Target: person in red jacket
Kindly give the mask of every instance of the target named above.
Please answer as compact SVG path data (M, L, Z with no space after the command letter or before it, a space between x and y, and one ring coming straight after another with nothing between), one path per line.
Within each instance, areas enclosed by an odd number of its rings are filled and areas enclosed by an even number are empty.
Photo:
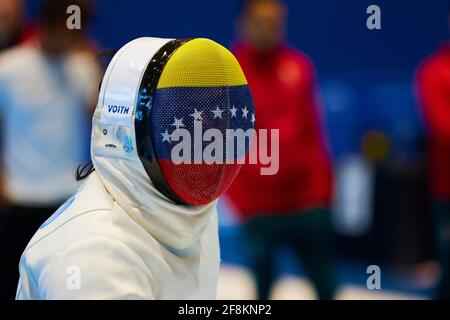
M278 244L290 244L301 258L307 273L315 286L319 299L332 299L335 289L334 268L329 209L332 195L332 173L331 162L327 150L317 105L314 68L310 60L303 54L284 43L286 8L282 1L270 0L247 0L244 4L241 18L239 23L241 38L233 50L244 71L254 98L256 114L256 129L279 129L279 172L275 175L260 175L260 165L249 164L245 165L228 192L228 198L244 223L244 230L249 242L252 267L257 282L258 298L267 300L275 276L274 267L274 258Z
M420 65L417 72L417 87L427 130L429 149L428 153L429 173L429 187L436 221L438 250L442 273L436 294L438 299L450 299L450 42L443 45L440 49Z

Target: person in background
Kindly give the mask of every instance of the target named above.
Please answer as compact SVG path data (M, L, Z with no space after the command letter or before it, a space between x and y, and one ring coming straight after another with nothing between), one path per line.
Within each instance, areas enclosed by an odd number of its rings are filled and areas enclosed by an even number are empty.
M336 285L335 281L330 208L332 193L332 167L321 126L316 99L315 77L312 63L305 55L286 44L284 40L287 11L285 4L277 0L246 0L239 21L240 40L233 50L244 71L254 98L255 104L257 129L279 129L280 138L279 145L279 172L272 176L261 176L259 165L245 165L228 192L228 198L244 223L243 229L248 240L251 267L256 279L259 299L269 299L271 287L275 279L274 261L278 246L287 244L293 247L296 255L301 258L306 271L316 290L319 299L333 299Z
M427 131L428 145L428 163L429 187L436 228L439 261L441 266L441 277L436 292L436 299L450 299L450 43L446 42L438 50L424 61L419 67L416 74L417 88ZM450 22L450 13L448 17Z
M2 52L0 56L0 118L2 130L1 134L0 175L0 203L3 208L0 221L0 250L1 254L0 275L0 299L14 299L19 276L18 267L20 256L35 231L61 204L77 187L75 176L77 165L87 160L89 127L88 120L91 115L99 82L100 72L92 47L85 34L91 13L91 4L86 0L45 0L42 5L38 31L35 37L18 46ZM69 30L66 25L68 15L66 11L69 5L78 5L81 10L81 30Z
M22 0L0 0L0 52L8 48L21 42L23 38L23 27L24 5Z

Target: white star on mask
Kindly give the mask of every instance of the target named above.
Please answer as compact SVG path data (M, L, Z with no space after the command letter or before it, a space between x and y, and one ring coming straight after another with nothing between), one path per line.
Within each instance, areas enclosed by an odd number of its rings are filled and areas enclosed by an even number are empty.
M171 143L171 134L169 134L167 128L166 131L163 133L161 133L162 137L163 137L162 142L168 141L167 142Z
M252 116L251 121L254 126L256 119L255 118L255 114L252 114Z
M249 112L247 108L245 107L246 108L242 109L242 113L243 113L242 117L247 119L247 116Z
M172 126L176 127L177 131L180 127L185 127L185 126L182 121L183 121L183 118L179 119L178 119L174 117L174 124L173 122Z
M203 111L198 111L198 110L194 108L194 113L189 115L194 118L194 121L199 121L203 120L202 117L202 115Z
M237 117L237 111L238 109L233 105L234 106L230 109L231 115L231 117Z
M222 114L224 111L225 110L221 109L217 106L215 110L211 111L211 113L212 111L214 115L214 119L219 118L223 119L222 118Z

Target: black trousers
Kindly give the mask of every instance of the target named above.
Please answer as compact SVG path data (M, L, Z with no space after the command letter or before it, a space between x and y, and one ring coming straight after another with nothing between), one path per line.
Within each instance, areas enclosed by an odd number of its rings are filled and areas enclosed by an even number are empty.
M297 258L302 262L306 272L316 291L318 298L322 300L329 300L334 298L336 287L336 266L334 242L329 210L316 209L297 214L270 216L261 216L250 219L244 226L244 231L247 241L248 254L250 258L250 267L255 277L257 288L258 299L267 300L270 296L270 292L275 279L275 259L280 245L286 245L292 248Z
M20 258L29 241L40 227L51 214L56 211L59 205L35 208L18 206L14 205L0 211L0 300L13 300L15 297L19 276L19 264Z

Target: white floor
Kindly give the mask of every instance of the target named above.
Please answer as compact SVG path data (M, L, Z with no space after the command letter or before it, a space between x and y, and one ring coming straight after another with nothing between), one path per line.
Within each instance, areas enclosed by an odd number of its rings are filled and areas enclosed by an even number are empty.
M244 268L228 265L224 265L221 269L219 281L218 294L218 299L229 300L234 299L251 300L255 298L255 287L252 275ZM310 284L307 280L301 278L288 276L281 278L275 285L272 292L272 299L293 300L308 300L315 299L315 294ZM358 287L349 285L344 285L338 290L337 299L342 300L388 300L411 299L425 299L424 297L418 296L407 295L385 290L369 290L362 287Z

